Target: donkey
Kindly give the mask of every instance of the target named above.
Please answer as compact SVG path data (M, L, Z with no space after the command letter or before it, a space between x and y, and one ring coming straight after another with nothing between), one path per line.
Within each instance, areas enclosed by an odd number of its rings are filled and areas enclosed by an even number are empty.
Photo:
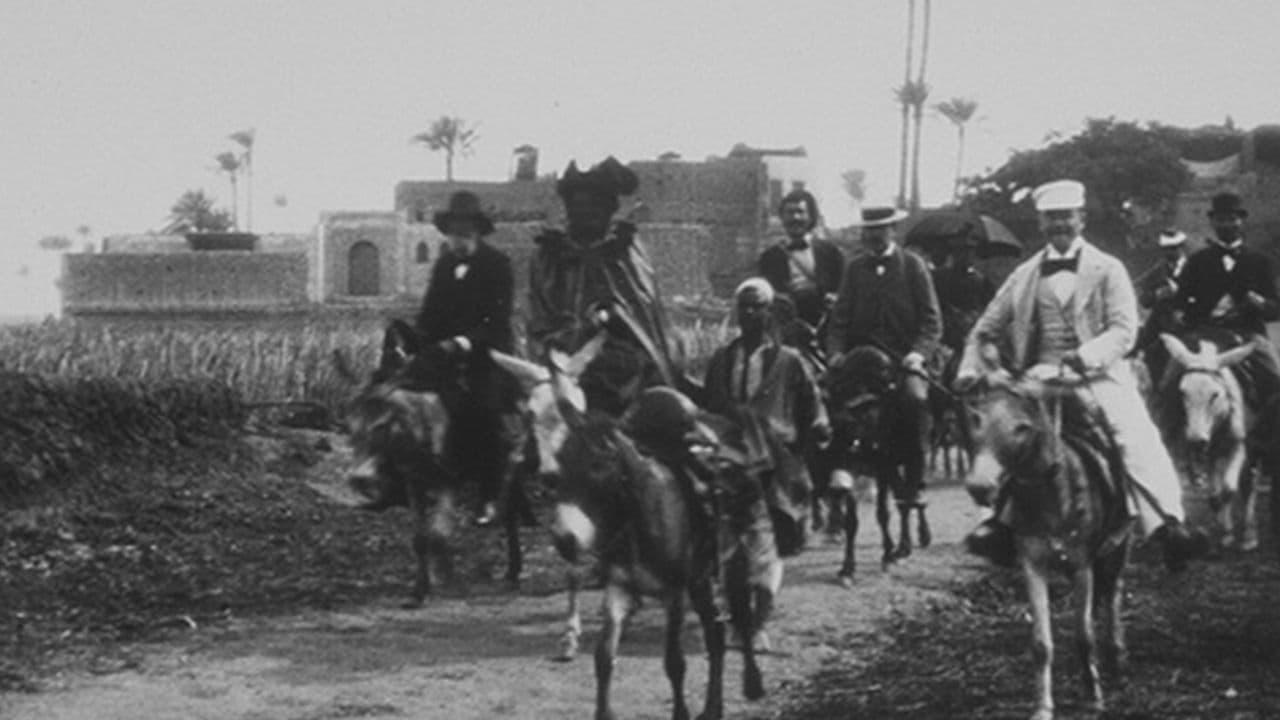
M849 584L855 572L854 543L859 524L853 474L869 472L876 480L876 517L881 531L883 567L910 555L912 551L910 516L913 509L917 511L917 537L921 548L931 545L932 535L923 503L919 501L926 450L918 441L917 417L904 410L900 397L898 370L887 354L873 346L859 346L834 361L822 379L833 428L833 440L826 452L827 468L831 478L829 493L833 494L844 521L844 558L839 575L842 583ZM900 531L896 545L890 530L889 498L891 494L899 505Z
M664 665L673 694L673 720L689 719L683 688L686 665L680 640L688 598L700 621L710 664L703 719L714 720L723 716L724 626L718 615L712 581L717 562L715 547L721 549L731 621L742 641L744 696L753 700L763 696L764 687L753 641L772 603L772 589L781 573L763 490L756 476L746 472L732 473L721 486L720 506L732 508L726 521L717 522L721 535L713 546L705 529L699 530L703 499L696 496L692 479L670 464L644 451L618 420L597 412L586 413L567 377L553 372L552 384L560 411L570 431L558 453L561 475L556 494L555 546L571 561L588 549L598 558L604 579L603 626L595 652L596 718L614 718L610 703L612 673L624 626L643 595L660 599L666 614Z
M1095 607L1104 617L1103 670L1110 675L1119 674L1127 658L1122 621L1122 572L1130 552L1132 528L1118 456L1083 400L1072 387L990 377L968 395L975 448L975 462L965 485L978 504L995 505L1014 530L1018 560L1025 582L1033 620L1032 656L1035 664L1037 701L1032 720L1049 720L1053 717L1052 678L1053 644L1048 582L1052 571L1061 570L1073 580L1076 614L1076 636L1085 694L1092 709L1104 708L1097 656L1094 623Z
M414 330L401 320L393 320L386 329L378 368L348 408L347 417L356 464L349 481L354 490L371 499L364 507L373 511L403 505L408 507L413 518L413 547L417 561L417 575L407 607L420 607L428 594L450 574L452 553L450 540L456 528L457 505L462 480L446 459L446 444L450 427L450 412L460 392L461 373L455 362L433 346L422 347ZM503 518L507 556L506 583L517 584L524 564L519 538L521 516L528 513L522 478L528 466L523 459L523 447L513 448L501 482L508 498Z
M1170 356L1168 383L1157 391L1170 395L1160 405L1172 418L1169 424L1182 430L1174 435L1174 441L1188 460L1195 485L1207 485L1210 491L1210 505L1216 511L1223 534L1223 547L1232 547L1238 542L1242 550L1254 551L1259 545L1256 509L1256 490L1250 470L1248 436L1255 424L1254 414L1246 400L1235 369L1256 350L1252 342L1221 352L1214 341L1201 337L1196 353L1176 336L1165 333L1159 336ZM1237 512L1241 514L1242 526L1238 534L1234 519Z

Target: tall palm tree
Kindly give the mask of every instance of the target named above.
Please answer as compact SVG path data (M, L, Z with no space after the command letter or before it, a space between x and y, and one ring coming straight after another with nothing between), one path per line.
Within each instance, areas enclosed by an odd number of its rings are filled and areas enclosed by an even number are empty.
M933 106L937 112L942 115L956 127L958 135L957 155L955 176L953 188L953 199L958 199L963 175L963 163L967 125L973 118L978 106L977 102L971 99L959 97L955 97L949 100L937 103Z
M241 161L235 153L228 151L219 154L215 158L219 166L219 170L227 173L231 185L232 205L232 229L238 229L238 202L237 183L238 173L241 166Z
M909 0L906 53L904 79L903 85L894 90L901 108L901 132L899 178L897 204L900 208L906 206L907 173L908 169L910 106L907 100L907 90L912 82L912 65L914 54L914 24L916 12L915 0Z
M252 154L255 138L255 131L252 127L232 134L228 137L237 143L244 149L240 159L246 182L246 231L252 231L253 197L252 170Z
M470 155L473 143L478 139L477 128L468 126L463 119L453 116L442 116L433 122L428 130L413 136L409 141L424 145L431 151L443 150L445 154L446 170L446 180L452 182L453 178L453 162L456 154Z
M910 210L919 210L920 202L919 169L923 111L929 92L929 85L925 82L931 20L931 0L923 0L921 49L918 73L915 83L917 89L913 95L913 109L914 131L912 157L912 173Z

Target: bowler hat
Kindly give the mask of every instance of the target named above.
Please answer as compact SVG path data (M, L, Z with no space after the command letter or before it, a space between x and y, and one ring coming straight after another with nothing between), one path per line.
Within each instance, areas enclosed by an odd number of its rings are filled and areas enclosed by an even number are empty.
M1224 192L1216 195L1212 198L1211 207L1207 214L1209 216L1233 214L1239 217L1244 218L1248 216L1248 212L1242 207L1242 202L1240 196L1236 194L1228 192Z
M861 222L858 224L862 227L874 227L891 225L899 222L906 218L907 214L903 211L896 208L886 206L884 207L872 207L864 208L861 213Z
M450 198L448 208L444 210L436 212L433 217L433 222L435 226L441 233L448 234L450 222L457 220L471 220L482 236L490 234L494 231L493 221L484 212L481 206L480 200L474 193L464 190L455 192Z

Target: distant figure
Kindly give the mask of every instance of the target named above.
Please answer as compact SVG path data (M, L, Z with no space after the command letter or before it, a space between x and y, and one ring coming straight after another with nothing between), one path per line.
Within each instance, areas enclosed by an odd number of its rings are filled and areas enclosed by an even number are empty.
M1158 246L1162 255L1157 264L1145 272L1135 283L1139 305L1148 313L1129 356L1141 356L1153 381L1163 377L1169 357L1168 351L1159 338L1161 333L1176 333L1180 330L1179 314L1176 307L1176 297L1180 289L1180 282L1187 263L1186 234L1174 229L1161 230L1158 239Z
M1254 391L1246 394L1257 399L1259 407L1268 407L1280 393L1280 358L1267 333L1266 323L1280 320L1280 309L1272 266L1267 255L1244 247L1243 224L1248 215L1239 196L1231 193L1221 193L1214 197L1208 214L1217 238L1188 259L1175 299L1175 307L1183 313L1184 324L1191 329L1202 326L1220 328L1238 333L1243 341L1255 343L1256 350L1242 365L1251 377Z
M450 198L448 209L435 213L434 224L448 239L447 251L437 260L415 325L424 343L434 344L464 365L467 391L450 406L451 424L447 444L447 454L466 480L478 483L482 507L476 518L477 524L488 525L496 521L504 462L509 460L508 444L523 441L521 421L503 378L486 351L490 348L511 354L514 345L511 323L514 280L509 258L482 239L494 231L493 221L482 211L478 196L461 190Z
M548 230L534 239L538 246L531 263L528 335L532 356L541 358L552 346L572 353L603 327L610 331L608 344L581 380L589 406L618 416L638 390L655 385L676 385L678 377L669 345L669 329L651 264L631 222L613 217L620 207L619 198L634 193L639 183L636 174L611 156L583 173L572 161L557 183L557 191L565 205L568 225L564 230Z
M942 316L942 344L954 354L961 353L969 330L996 293L994 284L975 264L978 240L969 232L946 238L946 254L940 264L937 260L931 274Z
M813 231L819 220L818 206L813 195L806 190L793 190L782 199L777 210L786 236L785 240L765 249L758 258L759 274L768 281L776 293L790 298L795 307L798 317L815 330L819 328L838 291L845 264L842 252L831 242L815 237Z

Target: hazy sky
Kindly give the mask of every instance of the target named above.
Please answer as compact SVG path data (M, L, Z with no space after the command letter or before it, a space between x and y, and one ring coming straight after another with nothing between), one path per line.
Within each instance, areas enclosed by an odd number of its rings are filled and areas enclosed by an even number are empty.
M692 160L724 153L737 141L759 146L806 146L820 174L819 199L834 225L846 223L851 209L838 175L851 167L867 171L869 202L889 201L896 190L899 125L891 88L903 81L906 0L818 0L793 2L665 0L277 1L1 1L0 15L0 297L9 309L53 303L48 281L54 259L35 250L37 239L90 226L92 237L160 228L178 195L202 187L229 206L229 183L215 171L214 155L235 147L226 135L246 127L256 128L254 230L307 232L325 209L390 209L397 180L443 176L443 158L407 141L446 112L480 124L475 154L456 163L458 178L505 179L514 146L530 142L542 149L541 172L560 170L571 157L589 164L612 152L625 161L673 150ZM1037 146L1052 131L1072 133L1090 116L1199 126L1232 117L1241 128L1280 121L1280 92L1270 85L1280 73L1280 3L1273 0L935 0L928 71L932 102L962 95L980 103L966 151L967 173L1000 165L1011 150ZM925 127L922 169L926 204L947 198L955 164L956 132L932 112Z

